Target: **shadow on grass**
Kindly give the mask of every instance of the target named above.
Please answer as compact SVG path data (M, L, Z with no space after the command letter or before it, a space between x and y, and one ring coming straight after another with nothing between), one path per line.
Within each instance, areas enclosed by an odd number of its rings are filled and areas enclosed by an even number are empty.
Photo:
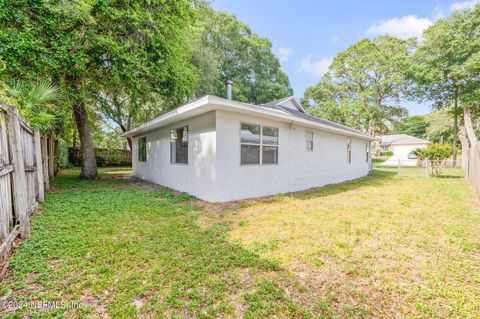
M60 309L50 310L49 315L83 316L89 313L98 316L106 312L113 317L130 317L140 315L163 317L181 316L213 318L232 315L259 318L274 316L291 317L308 316L308 310L298 305L284 293L284 287L295 290L290 278L276 263L265 259L227 240L228 226L219 224L203 229L196 224L196 215L202 212L198 206L193 206L190 197L181 197L174 200L170 197L146 191L113 179L89 181L76 179L78 171L73 170L62 173L53 183L58 191L47 194L46 202L32 224L32 236L15 253L11 261L9 274L0 291L0 296L9 295L9 299L20 299L51 300L52 296L65 301L74 300L87 303L89 307L72 310ZM25 308L9 315L13 316L45 314L45 309L38 310Z

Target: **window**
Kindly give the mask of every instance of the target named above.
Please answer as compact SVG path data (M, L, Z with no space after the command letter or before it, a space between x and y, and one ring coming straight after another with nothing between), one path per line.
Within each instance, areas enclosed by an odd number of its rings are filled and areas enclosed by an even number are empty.
M146 137L142 137L138 139L138 161L142 162L146 162L147 160L147 148Z
M350 164L351 164L352 157L351 154L351 140L349 137L347 140L347 163Z
M306 151L311 152L313 151L313 139L314 135L313 131L306 131Z
M188 138L189 140L188 131L188 125L181 128L173 129L170 131L171 139L170 147L171 159L171 164L188 164Z
M266 127L262 127L262 164L278 164L278 128Z
M240 132L241 154L241 165L256 164L278 164L278 128L267 127L263 127L259 125L242 123Z
M366 163L369 163L370 153L370 143L368 142L365 143L366 157Z

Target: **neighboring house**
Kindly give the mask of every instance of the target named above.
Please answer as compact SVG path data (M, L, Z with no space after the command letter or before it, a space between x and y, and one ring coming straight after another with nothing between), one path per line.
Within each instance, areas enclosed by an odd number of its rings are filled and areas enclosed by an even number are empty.
M426 148L430 143L429 141L405 134L396 134L394 135L389 135L379 136L380 140L380 147L383 153L389 151L393 152L393 156L383 163L383 165L398 165L400 159L401 165L410 166L414 166L418 163L413 151L419 148Z
M133 176L194 195L201 199L212 202L221 202L297 191L358 178L367 175L371 170L370 144L375 138L339 124L308 115L295 98L290 97L262 105L253 105L213 96L206 96L175 109L122 135L133 138Z

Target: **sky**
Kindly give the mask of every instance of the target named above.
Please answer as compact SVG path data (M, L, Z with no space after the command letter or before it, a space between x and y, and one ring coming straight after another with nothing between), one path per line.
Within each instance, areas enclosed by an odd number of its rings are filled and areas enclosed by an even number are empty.
M438 19L449 15L453 10L472 7L480 0L454 1L413 0L392 1L322 0L212 0L212 5L216 10L225 11L236 15L239 20L247 24L255 33L272 41L274 53L278 56L284 72L288 75L296 97L301 98L306 88L317 83L322 75L326 72L333 57L364 37L372 38L383 33L402 38L414 36L421 37L422 31ZM421 104L405 101L403 103L411 115L425 114L431 111L429 103Z

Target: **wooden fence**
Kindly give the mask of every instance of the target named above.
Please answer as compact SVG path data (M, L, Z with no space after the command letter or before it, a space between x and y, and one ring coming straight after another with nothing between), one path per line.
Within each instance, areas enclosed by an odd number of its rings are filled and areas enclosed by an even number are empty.
M39 202L44 202L44 191L49 188L49 181L55 174L58 167L57 144L53 135L45 135L41 136L39 132L32 130L20 116L17 108L4 102L0 101L0 258L4 257L9 251L14 240L19 234L23 238L28 238L30 234L30 216L37 209Z
M476 194L478 199L480 199L480 146L478 143L469 149L468 169L467 172L467 178L474 190Z
M132 163L132 156L130 150L116 149L94 148L97 166L130 166ZM79 149L75 148L68 148L69 162L74 165L81 165L81 153Z

